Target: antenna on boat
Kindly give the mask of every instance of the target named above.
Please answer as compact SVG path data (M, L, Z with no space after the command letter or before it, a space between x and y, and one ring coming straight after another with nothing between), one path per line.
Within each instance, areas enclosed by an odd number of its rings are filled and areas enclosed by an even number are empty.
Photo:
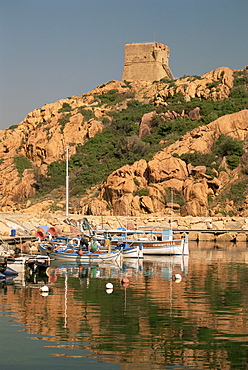
M68 166L68 155L69 149L67 145L66 150L66 217L68 217L69 211L68 213L69 194L69 183Z

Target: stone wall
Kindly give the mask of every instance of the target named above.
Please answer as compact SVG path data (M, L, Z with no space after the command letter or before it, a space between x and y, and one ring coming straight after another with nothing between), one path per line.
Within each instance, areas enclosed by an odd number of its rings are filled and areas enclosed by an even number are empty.
M225 242L236 242L248 243L248 219L240 217L180 217L176 216L168 217L155 217L93 216L75 214L69 216L70 224L75 226L69 226L64 215L60 214L45 214L35 215L15 213L16 214L8 214L0 213L0 245L4 238L11 235L11 229L16 229L18 236L25 235L35 235L38 225L45 225L49 227L54 226L60 230L65 232L69 228L70 232L78 234L80 229L79 224L86 218L93 229L115 229L121 227L125 227L129 229L150 230L158 231L171 228L171 226L174 231L175 236L179 236L186 232L189 237L189 241L222 243L223 247Z
M174 78L169 68L169 59L170 49L168 46L161 43L134 43L132 44L126 44L124 50L124 68L122 80L132 81L133 80L157 81L165 77Z
M180 217L176 216L168 217L133 217L117 216L119 217L111 216L106 217L96 216L86 216L89 222L96 228L112 228L125 227L137 229L156 230L161 230L173 227L174 233L179 235L183 233L187 232L190 241L232 242L248 242L248 219L241 217Z

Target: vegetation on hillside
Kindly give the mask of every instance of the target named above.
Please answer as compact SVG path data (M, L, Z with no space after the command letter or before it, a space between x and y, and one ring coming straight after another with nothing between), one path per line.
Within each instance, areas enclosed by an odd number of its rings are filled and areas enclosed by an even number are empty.
M12 159L14 159L14 163L18 172L18 176L21 177L22 177L23 173L25 169L30 169L32 168L32 164L31 163L25 156L21 155L22 156L16 156Z
M248 72L246 69L235 73L234 85L228 98L221 101L213 101L209 99L202 100L195 98L186 103L182 94L177 94L166 100L167 106L155 106L151 104L143 104L137 100L133 100L133 94L130 85L127 92L121 94L116 90L111 90L107 93L94 97L101 104L113 105L127 100L126 109L112 111L108 115L110 119L106 117L102 121L105 125L105 129L83 145L77 145L76 154L71 157L69 161L70 185L70 195L82 197L89 188L104 181L111 172L126 164L131 164L142 158L150 160L155 153L167 145L178 139L187 132L201 125L206 125L221 116L237 112L248 107ZM212 176L214 167L216 169L225 155L228 165L232 169L237 167L244 152L242 143L229 137L221 136L212 147L212 154L206 155L195 153L191 155L185 155L180 158L194 165L206 165L208 174ZM38 195L43 195L52 190L65 185L65 161L51 163L48 168L48 176L37 175L37 186L39 190ZM139 126L138 124L144 114L152 111L156 112L152 120L151 134L141 138L138 136ZM60 121L61 130L69 119L70 114L70 105L65 103L61 109L63 116ZM200 118L196 120L191 120L188 115L195 107L200 107ZM165 118L165 113L174 111L180 115L184 112L183 118L179 117L172 119ZM92 117L92 113L82 108L82 113Z

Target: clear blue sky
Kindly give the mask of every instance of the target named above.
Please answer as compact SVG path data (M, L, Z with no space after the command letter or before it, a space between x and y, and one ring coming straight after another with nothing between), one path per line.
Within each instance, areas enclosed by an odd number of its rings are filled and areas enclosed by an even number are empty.
M171 48L170 66L174 75L178 77L185 75L200 75L224 65L233 69L243 69L248 63L248 0L73 0L0 0L0 129L4 129L23 120L29 112L44 105L72 95L81 95L104 83L114 79L121 80L124 60L124 47L125 43L158 41L167 45Z

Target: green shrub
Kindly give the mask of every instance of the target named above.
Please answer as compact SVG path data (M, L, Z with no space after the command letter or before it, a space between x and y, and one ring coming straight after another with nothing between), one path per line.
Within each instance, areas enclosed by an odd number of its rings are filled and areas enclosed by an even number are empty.
M102 104L112 104L116 101L117 97L118 91L117 89L111 89L113 90L109 90L107 93L100 95L99 94L99 98Z
M208 200L209 205L210 204L213 203L213 197L210 195L209 194L207 198Z
M70 112L72 109L70 105L71 104L69 104L65 102L64 102L62 106L63 107L59 109L58 112L61 113L66 112Z
M65 161L60 162L56 161L48 165L47 172L47 176L42 175L38 174L38 171L35 171L35 175L36 185L38 191L40 195L46 194L48 191L50 192L56 188L65 187L66 177L66 166Z
M237 99L241 99L243 98L248 99L248 93L244 86L243 85L239 85L234 87L233 88L230 93L230 97L233 98Z
M235 204L241 204L244 202L247 192L247 190L248 180L241 180L243 181L239 181L233 184L232 185L229 192L226 195L226 196L229 200L233 200Z
M108 126L111 122L111 120L107 117L103 117L102 119L102 123L104 126Z
M13 159L18 172L18 176L21 177L25 169L29 169L32 168L31 162L24 156L15 156Z
M193 121L188 117L184 118L177 118L173 120L169 120L162 123L158 126L158 131L157 131L160 137L164 139L170 134L177 134L179 137L176 138L178 138L186 133L187 132L193 129L198 126L198 122L197 124L196 121Z
M173 96L169 97L166 101L168 105L168 110L172 110L171 107L171 105L175 104L177 105L182 103L185 104L186 102L185 103L185 98L183 94L184 93L175 93ZM175 84L174 80L171 87L173 87ZM181 108L179 107L178 107L179 109Z
M132 89L131 82L132 81L128 81L124 80L123 83L124 81L125 85L124 87L128 87L128 88Z
M144 196L148 196L148 189L144 188L140 189L136 192L136 196L137 195L141 197Z
M133 92L129 90L125 92L120 92L116 89L111 89L113 90L110 90L106 93L100 95L96 95L96 97L100 100L100 104L109 105L113 105L121 102L125 100L125 99L129 99L134 97L134 93Z
M70 194L72 196L81 196L84 192L85 190L84 186L80 185L77 185L75 186L71 189Z
M11 126L6 129L8 130L13 130L17 128L19 126L16 124L12 125Z
M118 138L121 135L127 135L129 136L133 134L137 134L139 129L138 123L139 123L142 117L146 113L151 112L155 108L152 106L147 104L143 104L135 100L130 100L127 104L128 108L118 112L118 111L112 113L113 120L111 125L109 129L113 133L117 134Z
M194 166L204 166L212 168L213 167L212 163L216 160L215 155L211 154L203 154L199 152L195 152L193 153L187 153L180 156L180 158L186 162L187 164L191 163Z
M212 151L217 155L222 157L234 154L238 156L240 156L244 153L243 146L242 142L236 139L229 136L226 136L222 134L214 144L212 148Z
M132 135L134 136L124 137L118 141L114 154L119 157L124 159L125 158L130 160L133 162L140 159L142 157L143 157L150 147L150 144L148 143L143 142L137 135Z
M172 81L175 82L167 77L164 77L160 79L159 82L166 83L171 83Z
M136 177L135 176L133 180L135 182L133 183L137 186L140 186L140 183Z
M86 109L82 106L78 108L78 112L82 114L84 116L84 120L87 121L88 121L93 118L95 118L95 116L93 112L89 109Z
M227 158L227 163L229 168L232 169L236 168L239 165L240 161L240 156L238 156L234 154L230 155Z
M48 125L48 122L44 121L40 122L39 122L36 127L36 128L40 128L40 127Z
M217 88L220 83L220 81L213 81L211 82L206 84L206 87L210 89L215 88Z
M70 113L69 113L65 115L57 121L59 122L59 123L61 127L60 128L61 133L63 133L64 128L65 126L69 121L69 119L71 115Z
M156 115L153 115L151 122L151 127L157 127L162 124L164 123L164 121L160 115L154 114Z
M178 193L175 193L173 196L173 203L175 203L181 206L181 207L185 205L186 203L182 192Z

